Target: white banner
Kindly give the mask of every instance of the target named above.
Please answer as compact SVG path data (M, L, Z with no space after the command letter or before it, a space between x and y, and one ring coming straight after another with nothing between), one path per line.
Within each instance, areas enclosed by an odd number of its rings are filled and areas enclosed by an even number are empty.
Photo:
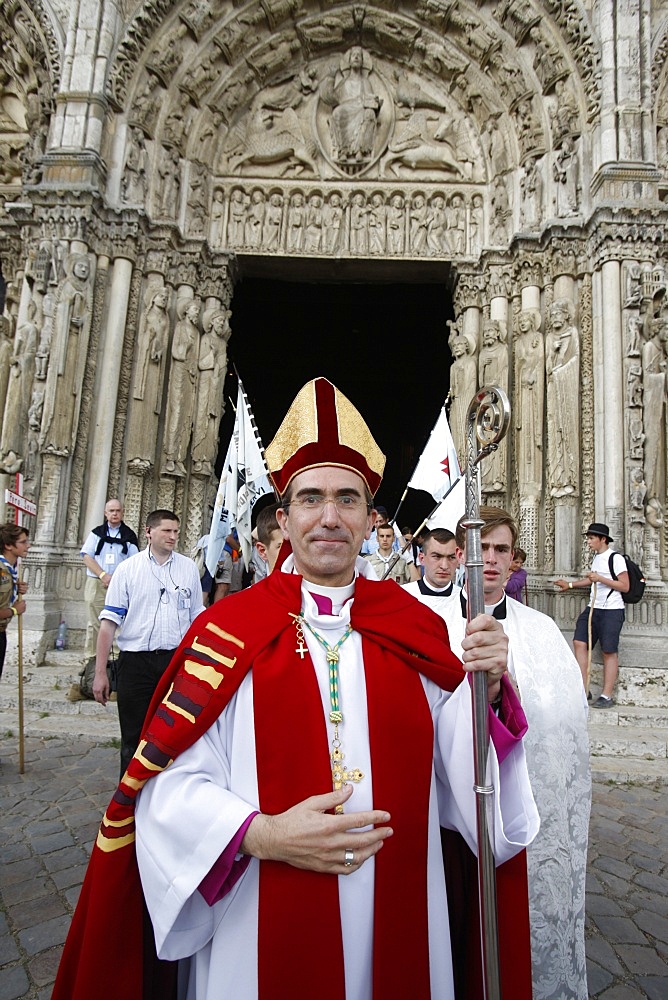
M408 484L411 488L423 490L431 494L437 502L441 500L461 474L457 455L444 407L440 414L414 472Z
M250 566L253 543L251 536L251 514L256 501L262 495L273 492L263 454L262 444L240 379L235 424L222 472L213 511L207 551L206 565L210 573L214 575L227 537L233 528L237 530L246 569Z
M454 533L459 519L465 514L466 502L465 476L460 476L450 493L443 499L433 515L427 522L427 527L431 530L435 528L446 528Z

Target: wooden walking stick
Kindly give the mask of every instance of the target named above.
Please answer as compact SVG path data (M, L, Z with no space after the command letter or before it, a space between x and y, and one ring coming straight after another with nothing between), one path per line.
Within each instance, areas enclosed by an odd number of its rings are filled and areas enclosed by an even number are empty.
M474 788L476 799L481 946L484 996L486 1000L498 1000L501 996L495 862L493 849L494 786L487 784L489 744L487 677L484 671L474 671L472 676L474 760ZM506 433L510 419L510 406L506 395L498 386L480 388L470 403L467 418L466 519L462 524L466 531L467 609L469 621L485 611L481 529L483 525L479 515L479 464L482 458L498 448L498 443Z
M23 615L18 615L17 651L18 667L18 700L19 756L19 774L24 774L24 724L23 701Z
M586 681L586 693L589 694L590 684L591 665L592 653L592 620L596 597L597 584L594 580L592 587L592 591L589 614L588 617L588 647Z

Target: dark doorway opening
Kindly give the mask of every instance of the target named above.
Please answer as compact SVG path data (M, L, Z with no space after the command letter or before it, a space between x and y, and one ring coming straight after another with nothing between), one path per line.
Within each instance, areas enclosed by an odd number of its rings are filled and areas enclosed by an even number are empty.
M234 364L244 384L264 444L270 442L294 396L309 379L325 375L358 407L387 458L385 476L377 498L393 515L448 393L451 357L447 341L449 329L445 322L453 317L451 296L443 284L339 283L270 280L263 277L246 277L236 285L232 305L232 335L229 345L230 372L226 387L227 405L221 428L221 464L224 459L235 418L229 400L236 402L236 380L231 370ZM427 493L409 490L397 523L415 528L435 504Z

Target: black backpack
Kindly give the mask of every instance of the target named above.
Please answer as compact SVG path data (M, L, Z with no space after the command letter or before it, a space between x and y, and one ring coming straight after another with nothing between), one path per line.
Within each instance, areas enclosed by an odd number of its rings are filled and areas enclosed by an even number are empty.
M618 579L613 568L614 554L622 555L626 563L627 572L629 577L629 590L620 594L625 604L635 604L639 602L643 596L646 584L643 572L639 566L626 554L613 552L610 556L609 561L609 568L613 581Z

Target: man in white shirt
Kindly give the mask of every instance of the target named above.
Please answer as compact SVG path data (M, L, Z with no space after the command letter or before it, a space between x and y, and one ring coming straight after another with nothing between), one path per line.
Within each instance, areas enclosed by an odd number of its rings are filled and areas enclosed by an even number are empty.
M390 579L402 585L407 584L411 579L410 569L405 558L394 551L394 532L392 527L388 524L377 526L376 531L379 548L374 553L366 557L368 561L373 568L379 580Z
M154 701L155 713L103 822L89 873L92 890L78 907L53 995L54 1000L86 1000L99 972L86 958L86 942L104 913L104 927L113 927L120 899L112 878L133 848L131 800L141 787L136 819L137 862L160 957L180 962L180 996L193 1000L252 1000L288 996L292 999L367 1000L374 996L454 997L439 822L459 828L473 847L476 836L470 687L450 650L442 621L391 583L366 578L371 568L357 555L375 520L372 497L381 482L384 459L357 410L331 383L320 377L302 388L265 455L281 504L276 514L283 536L281 562L263 582L212 606L187 634ZM499 743L490 749L490 777L495 785L494 853L498 861L513 855L535 836L538 824L522 750L523 715L505 675L507 644L501 628L492 618L480 616L463 639L465 670L485 670L490 701L499 701ZM133 995L140 970L125 953L114 980L116 996ZM136 898L124 884L125 924L136 919Z
M111 498L107 502L104 509L104 522L89 533L80 550L86 570L86 581L84 595L88 613L88 622L84 653L86 661L95 657L99 630L99 616L104 606L107 591L114 571L122 562L138 552L138 540L136 535L123 520L124 510L120 500Z
M605 523L593 522L587 530L586 536L589 547L594 554L591 570L585 577L569 582L564 579L558 579L553 583L561 590L590 587L590 598L587 606L577 620L574 636L574 651L582 673L583 682L588 694L589 644L589 620L591 611L591 649L600 641L603 660L603 687L600 695L591 707L598 709L609 709L615 704L613 695L618 673L618 656L619 638L625 619L625 605L621 595L629 590L629 578L624 558L618 553L613 553L608 546L613 540ZM616 578L612 575L611 560Z
M95 699L105 705L110 695L107 661L117 629L120 653L117 668L117 695L121 740L121 777L136 750L147 710L156 687L175 650L197 615L204 610L199 572L193 560L174 551L179 535L179 519L172 511L156 510L148 515L146 524L147 548L121 564L114 573L100 617L100 627L97 645L95 678L93 688Z

